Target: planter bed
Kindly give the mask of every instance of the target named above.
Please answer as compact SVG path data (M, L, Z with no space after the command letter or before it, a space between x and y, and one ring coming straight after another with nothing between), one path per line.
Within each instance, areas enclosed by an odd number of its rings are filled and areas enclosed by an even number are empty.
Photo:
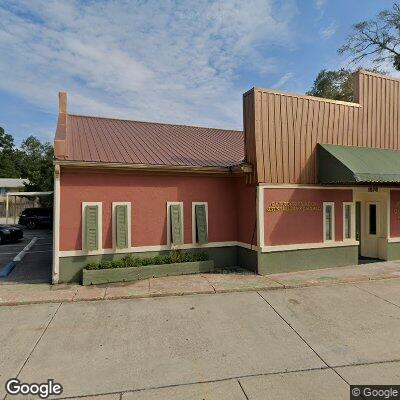
M100 284L118 282L128 282L151 278L169 276L201 273L214 271L214 261L211 260L204 261L188 262L168 264L142 266L138 267L118 268L101 269L93 270L83 269L82 285Z

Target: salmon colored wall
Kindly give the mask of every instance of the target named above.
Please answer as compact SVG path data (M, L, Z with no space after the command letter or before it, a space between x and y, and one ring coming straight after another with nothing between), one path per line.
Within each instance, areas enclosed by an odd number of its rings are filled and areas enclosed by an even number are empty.
M286 189L272 189L268 188L264 190L264 215L265 245L279 245L290 244L313 243L323 242L323 202L335 202L335 240L339 241L343 240L343 202L347 202L352 201L352 190L330 189L308 189L304 188ZM266 212L267 208L273 202L285 202L308 201L315 202L319 210L305 211L288 211Z
M391 190L390 193L390 236L393 237L400 237L400 190Z
M256 186L252 186L246 185L244 179L238 179L236 183L238 218L238 241L249 244L257 245L257 234L256 217L257 219L256 210Z
M112 202L130 201L132 205L132 246L166 245L166 201L184 201L184 243L192 243L192 202L199 201L207 201L209 217L209 242L232 241L237 241L237 209L236 200L237 194L236 179L227 177L144 175L77 171L73 172L61 172L60 190L61 194L60 237L60 250L78 250L82 248L81 213L82 202L103 202L103 248L112 248L112 223L111 218Z

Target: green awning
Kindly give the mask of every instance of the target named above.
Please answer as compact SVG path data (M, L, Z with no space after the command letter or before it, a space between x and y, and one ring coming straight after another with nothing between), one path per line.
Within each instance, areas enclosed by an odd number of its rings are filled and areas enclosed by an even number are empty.
M357 147L323 144L319 144L317 149L318 177L319 182L325 184L384 183L400 183L400 151L394 150L370 148L366 147Z

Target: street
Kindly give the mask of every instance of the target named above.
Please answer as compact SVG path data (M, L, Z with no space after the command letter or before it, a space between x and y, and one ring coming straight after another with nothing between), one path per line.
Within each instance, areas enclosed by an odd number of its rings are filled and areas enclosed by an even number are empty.
M0 343L2 347L0 354L1 398L6 396L4 384L9 378L18 377L21 382L44 382L51 378L63 386L62 398L103 395L98 399L266 399L305 399L349 399L349 384L394 384L400 382L400 278L363 283L270 291L194 295L158 298L43 304L0 307Z

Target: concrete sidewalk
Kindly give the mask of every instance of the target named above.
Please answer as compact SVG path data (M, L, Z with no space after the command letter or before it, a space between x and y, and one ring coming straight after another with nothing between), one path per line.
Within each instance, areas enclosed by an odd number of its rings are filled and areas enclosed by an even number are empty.
M325 269L278 274L267 276L234 274L205 274L167 277L150 279L131 283L125 283L91 286L85 286L65 284L56 285L44 284L0 284L0 305L14 305L38 303L70 302L135 298L174 296L193 294L207 294L231 292L270 290L349 283L363 282L384 279L400 278L400 262L380 262L371 264Z
M0 345L2 349L0 367L0 399L30 399L39 397L6 395L4 382L14 377L25 383L46 382L50 377L63 386L63 395L49 398L95 400L282 400L349 400L349 385L390 385L400 382L400 279L382 279L350 284L305 287L286 290L271 290L148 298L134 300L90 301L0 307Z

